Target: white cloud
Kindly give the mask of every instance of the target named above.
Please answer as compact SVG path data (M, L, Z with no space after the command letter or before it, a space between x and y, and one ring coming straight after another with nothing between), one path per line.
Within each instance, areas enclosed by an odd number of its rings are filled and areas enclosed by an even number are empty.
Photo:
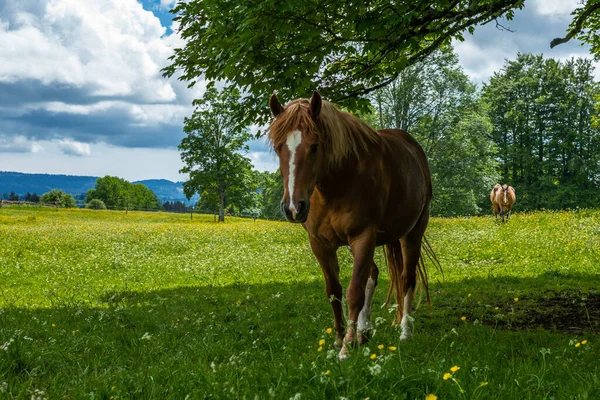
M570 18L570 13L577 8L581 6L581 0L530 0L526 3L526 7L530 4L532 4L534 9L537 14L561 19L562 20Z
M178 1L179 0L160 0L160 7L164 9L170 10Z
M86 143L77 142L72 140L67 139L59 140L59 148L64 154L78 156L90 156L91 152L90 145Z
M42 151L43 147L36 141L30 140L23 136L19 136L9 137L9 136L0 134L0 153L37 153Z
M167 30L151 11L146 11L136 0L23 0L18 2L0 2L0 89L5 97L0 96L0 134L11 135L16 131L39 140L62 138L84 143L106 142L131 147L176 146L181 135L184 118L192 113L191 102L205 90L202 81L190 90L184 81L162 78L161 69L167 65L174 48L183 46L183 42L177 32L177 23L172 24L174 33L166 35ZM141 127L151 130L152 140L148 140ZM162 1L161 6L173 5L174 1Z
M277 158L273 152L261 151L252 151L245 155L250 159L256 170L261 171L268 171L272 172L276 171L279 167L278 163Z
M454 49L459 57L460 63L467 75L474 81L478 83L485 81L495 72L500 70L503 65L506 58L513 58L517 55L515 53L504 49L504 46L499 42L493 52L473 40L468 39L463 42L457 41L453 42Z

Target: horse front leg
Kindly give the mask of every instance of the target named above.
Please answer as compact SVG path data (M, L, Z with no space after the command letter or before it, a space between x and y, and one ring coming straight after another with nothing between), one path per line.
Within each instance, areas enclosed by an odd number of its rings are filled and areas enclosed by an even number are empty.
M365 294L367 284L373 263L373 258L376 241L376 229L372 228L364 231L358 236L350 240L350 245L354 259L352 276L346 294L346 298L348 305L348 319L346 332L343 345L339 355L339 359L344 359L348 356L349 347L353 347L358 339L357 330L360 313L365 304Z
M326 293L332 307L334 315L334 328L336 335L334 346L338 348L342 347L344 335L343 329L344 325L343 316L342 293L342 287L339 280L339 266L336 251L335 249L325 245L311 236L310 241L311 247L321 267L325 279L326 287Z
M357 339L360 344L364 344L369 340L373 328L371 320L371 309L374 293L378 283L379 270L373 259L370 270L370 274L365 289L365 301L358 317L357 330ZM348 246L348 247L352 254L352 249Z

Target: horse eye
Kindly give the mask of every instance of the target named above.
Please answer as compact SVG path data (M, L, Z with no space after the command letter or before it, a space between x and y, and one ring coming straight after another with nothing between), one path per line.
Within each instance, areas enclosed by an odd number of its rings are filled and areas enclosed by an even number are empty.
M318 150L318 144L313 144L310 146L310 150L312 154L316 154Z

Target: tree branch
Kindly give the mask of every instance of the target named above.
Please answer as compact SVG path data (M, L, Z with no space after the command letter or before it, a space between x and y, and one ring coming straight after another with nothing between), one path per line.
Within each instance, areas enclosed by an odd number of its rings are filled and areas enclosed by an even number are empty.
M576 20L574 25L572 29L568 32L566 36L562 38L556 38L552 40L550 44L550 48L554 48L556 46L567 42L571 39L576 35L580 33L583 27L583 24L588 17L594 12L600 9L600 3L596 3L591 5L587 3L588 8L583 11Z

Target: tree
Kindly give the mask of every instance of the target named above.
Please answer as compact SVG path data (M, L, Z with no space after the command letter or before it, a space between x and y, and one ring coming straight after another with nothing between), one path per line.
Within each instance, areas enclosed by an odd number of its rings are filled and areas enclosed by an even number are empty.
M88 190L85 199L85 203L89 203L93 199L101 199L109 209L146 209L155 210L160 209L161 205L160 201L154 192L141 183L133 184L121 178L109 176L97 179L95 188Z
M34 194L28 192L25 196L25 201L29 202L38 203L40 200L39 196L35 193L32 193Z
M72 195L66 193L61 190L56 189L52 189L51 191L43 194L40 198L40 203L57 205L57 207L68 208L76 208L76 204L74 199Z
M226 81L248 93L242 100L246 125L254 122L265 123L268 117L267 98L276 89L284 99L306 97L317 88L323 96L353 111L368 108L367 94L396 80L403 68L422 61L438 48L448 46L453 39L462 40L464 31L473 32L475 25L504 16L511 20L514 9L523 8L524 0L442 0L434 2L417 0L397 2L374 0L359 2L344 0L291 0L284 2L261 0L193 0L179 2L173 10L181 36L187 42L183 48L176 49L170 64L162 71L167 78L176 74L192 86L199 80L208 80L209 86L215 82Z
M184 192L189 200L196 192L200 194L200 208L208 206L219 212L219 221L224 221L225 207L238 203L252 191L252 165L249 159L243 156L240 151L248 151L247 141L250 135L241 118L240 95L239 91L232 87L227 87L220 91L210 86L202 99L194 101L195 109L192 116L184 119L184 131L187 135L180 143L181 158L185 165L179 172L189 174L190 179L183 184Z
M20 199L18 194L17 194L13 191L14 192L10 192L10 194L8 196L8 201L19 201Z
M285 219L280 207L280 203L283 196L283 182L282 177L279 171L273 172L264 171L264 172L259 173L258 180L259 191L261 198L261 215L265 218L270 219L281 220Z
M482 104L478 100L476 89L459 65L457 55L448 49L435 52L429 59L407 68L401 72L397 80L371 95L376 115L372 121L380 128L395 128L409 131L422 145L428 158L432 176L433 194L431 214L444 216L471 215L479 213L497 176L495 157L496 147L491 136L491 125Z
M167 201L163 203L163 210L168 212L183 213L189 212L190 208L190 207L186 206L183 202L180 201L172 202Z

